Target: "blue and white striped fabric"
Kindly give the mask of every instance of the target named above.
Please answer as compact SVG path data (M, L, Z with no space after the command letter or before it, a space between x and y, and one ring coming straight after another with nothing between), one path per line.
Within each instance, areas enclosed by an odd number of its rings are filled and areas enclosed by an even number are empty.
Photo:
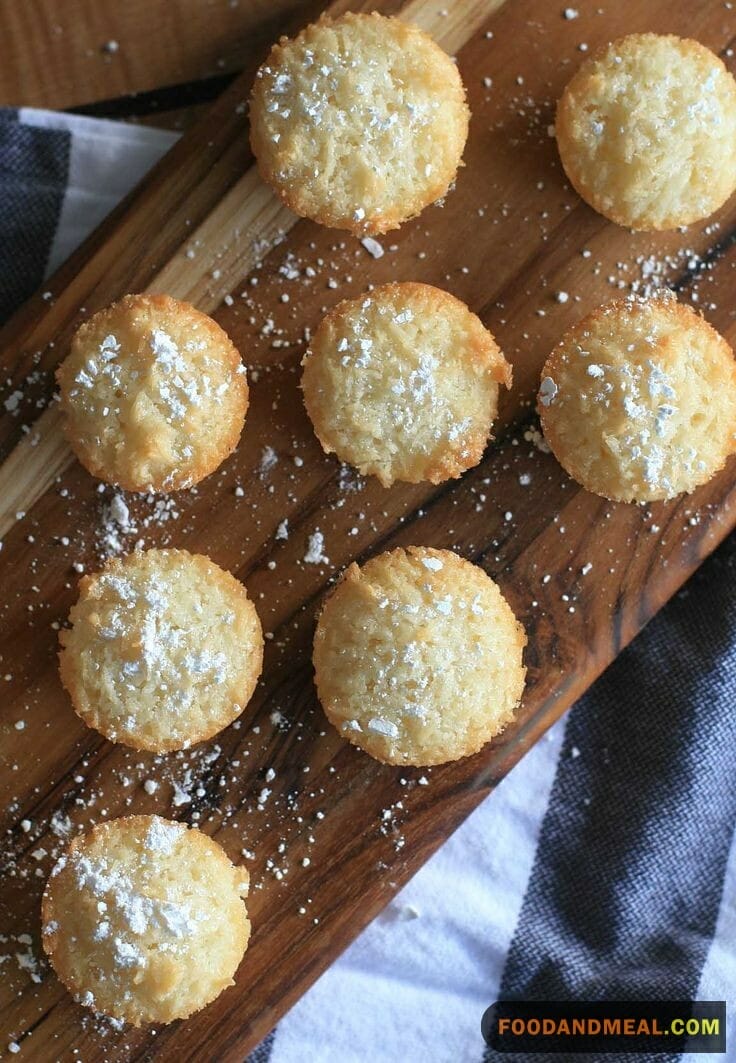
M479 1021L486 1006L499 996L542 998L690 998L735 1000L736 974L736 646L736 540L728 541L567 716L551 731L292 1010L251 1058L256 1063L415 1063L451 1063L486 1060ZM170 133L23 110L0 115L0 315L7 315L106 213L173 140ZM736 1024L730 1015L728 1038L736 1044Z

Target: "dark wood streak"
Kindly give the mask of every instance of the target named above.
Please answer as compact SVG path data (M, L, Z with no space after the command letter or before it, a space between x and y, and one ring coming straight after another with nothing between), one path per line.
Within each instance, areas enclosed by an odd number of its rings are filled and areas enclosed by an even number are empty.
M696 266L692 269L686 269L680 277L669 285L675 293L682 294L696 281L702 277L719 259L724 258L736 243L736 226L732 226L723 236L701 254Z
M137 118L162 112L214 101L229 87L240 71L233 73L206 78L115 98L97 101L93 103L69 108L68 113L92 117L112 119Z

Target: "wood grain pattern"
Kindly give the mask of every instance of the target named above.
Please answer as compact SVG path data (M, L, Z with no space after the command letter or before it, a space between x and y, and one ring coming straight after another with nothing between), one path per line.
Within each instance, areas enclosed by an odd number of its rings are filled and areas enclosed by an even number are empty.
M643 507L609 504L576 488L524 428L540 366L564 327L647 269L640 259L668 255L668 277L684 299L697 296L710 321L734 343L733 281L736 203L731 202L711 224L674 234L632 236L597 217L566 187L548 129L557 95L580 59L580 50L634 29L664 30L693 35L723 54L732 44L735 17L719 1L652 0L646 5L613 5L569 23L544 0L514 0L502 6L466 0L466 22L436 7L436 34L470 31L457 56L474 111L466 166L446 202L384 240L385 256L374 261L355 239L299 221L275 247L254 247L242 213L258 203L242 111L249 75L229 88L208 119L190 132L138 191L51 282L52 298L33 298L2 333L3 395L24 392L19 411L0 420L1 491L17 491L3 506L7 530L0 560L5 582L0 639L3 685L0 769L6 840L0 899L0 931L11 939L0 992L1 1044L14 1037L31 1059L162 1059L239 1061L544 731L579 695L736 523L733 465L689 499ZM136 528L124 536L125 547L168 542L205 552L246 580L269 636L263 681L240 724L190 753L157 758L104 743L75 719L56 676L56 632L75 596L75 562L96 568L105 549L100 512L109 496L60 451L52 406L40 417L47 429L34 445L39 408L52 394L51 374L80 318L125 292L163 283L215 313L253 371L252 403L239 452L195 491L176 496L165 521L147 498L128 499ZM451 547L482 564L498 581L529 633L527 694L517 720L501 739L466 761L425 772L382 767L346 745L324 721L311 685L310 647L315 609L332 578L348 561L397 543ZM255 934L234 988L190 1021L161 1030L116 1032L85 1017L41 962L36 983L13 957L29 948L39 956L38 907L44 877L68 833L104 816L155 811L195 822L218 838L232 856L253 851L251 911ZM410 278L443 285L468 302L492 329L515 368L515 388L503 404L497 441L479 467L455 484L384 488L346 472L320 453L302 408L296 384L305 328L314 328L326 306L384 280ZM303 563L310 534L322 531L329 563ZM255 231L287 224L270 216L267 196L255 212ZM262 461L265 447L278 457L276 464ZM290 536L275 538L285 518Z
M125 4L108 0L0 0L0 27L2 31L3 61L0 65L0 105L61 109L212 77L241 69L244 59L263 49L292 22L308 20L322 7L318 0L217 0L208 3L201 0L126 0ZM113 40L118 46L114 52L104 47Z

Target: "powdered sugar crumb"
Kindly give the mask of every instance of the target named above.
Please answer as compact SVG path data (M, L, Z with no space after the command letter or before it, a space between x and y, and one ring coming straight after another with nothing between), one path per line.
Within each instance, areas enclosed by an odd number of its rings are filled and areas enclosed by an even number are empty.
M329 559L324 553L324 535L318 528L309 537L306 551L302 561L308 564L325 564L329 563Z

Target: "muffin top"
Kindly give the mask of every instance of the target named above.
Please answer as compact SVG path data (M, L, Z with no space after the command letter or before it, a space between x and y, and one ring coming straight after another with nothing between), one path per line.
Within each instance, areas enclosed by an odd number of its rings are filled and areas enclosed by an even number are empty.
M292 40L281 38L256 76L251 99L251 145L264 178L294 212L324 224L362 234L379 234L395 228L446 193L459 167L467 135L469 115L462 81L453 60L417 26L374 13L369 15L348 13L336 19L323 17Z
M549 357L543 369L538 401L544 435L561 464L584 488L613 500L644 502L670 498L691 491L718 471L736 448L736 363L728 343L698 314L667 291L648 299L631 297L604 304L569 330Z
M80 327L73 338L69 354L57 371L67 436L79 460L94 476L132 491L171 491L192 485L216 469L238 444L249 399L246 373L237 350L219 324L190 305L165 295L130 295L98 313Z
M302 383L306 407L324 449L367 474L376 475L385 487L397 481L437 483L460 474L480 461L496 415L499 385L511 386L511 369L493 338L476 315L454 296L430 285L407 282L382 285L363 297L343 302L328 313L313 336L305 359Z
M497 586L483 570L450 551L409 546L374 556L361 567L353 563L325 602L317 626L314 643L314 661L319 698L329 719L344 737L379 760L394 764L429 765L442 763L475 753L510 721L524 688L525 669L521 659L527 636Z
M202 832L156 816L130 816L103 823L75 839L51 872L44 894L42 908L42 942L57 975L79 1003L107 1016L137 1025L184 1018L213 1000L229 985L247 947L250 925L243 899L248 893L248 871L234 867L221 847Z
M253 692L262 667L263 639L259 618L243 584L204 556L173 549L153 549L110 560L102 571L81 579L79 599L70 612L70 627L60 632L60 673L79 716L109 739L140 749L161 752L184 748L207 739L231 723L241 713Z
M720 207L736 188L736 82L719 58L698 41L648 33L627 36L610 44L585 61L568 84L558 105L556 124L558 146L565 171L580 195L595 209L618 224L645 230L670 229L704 219Z

